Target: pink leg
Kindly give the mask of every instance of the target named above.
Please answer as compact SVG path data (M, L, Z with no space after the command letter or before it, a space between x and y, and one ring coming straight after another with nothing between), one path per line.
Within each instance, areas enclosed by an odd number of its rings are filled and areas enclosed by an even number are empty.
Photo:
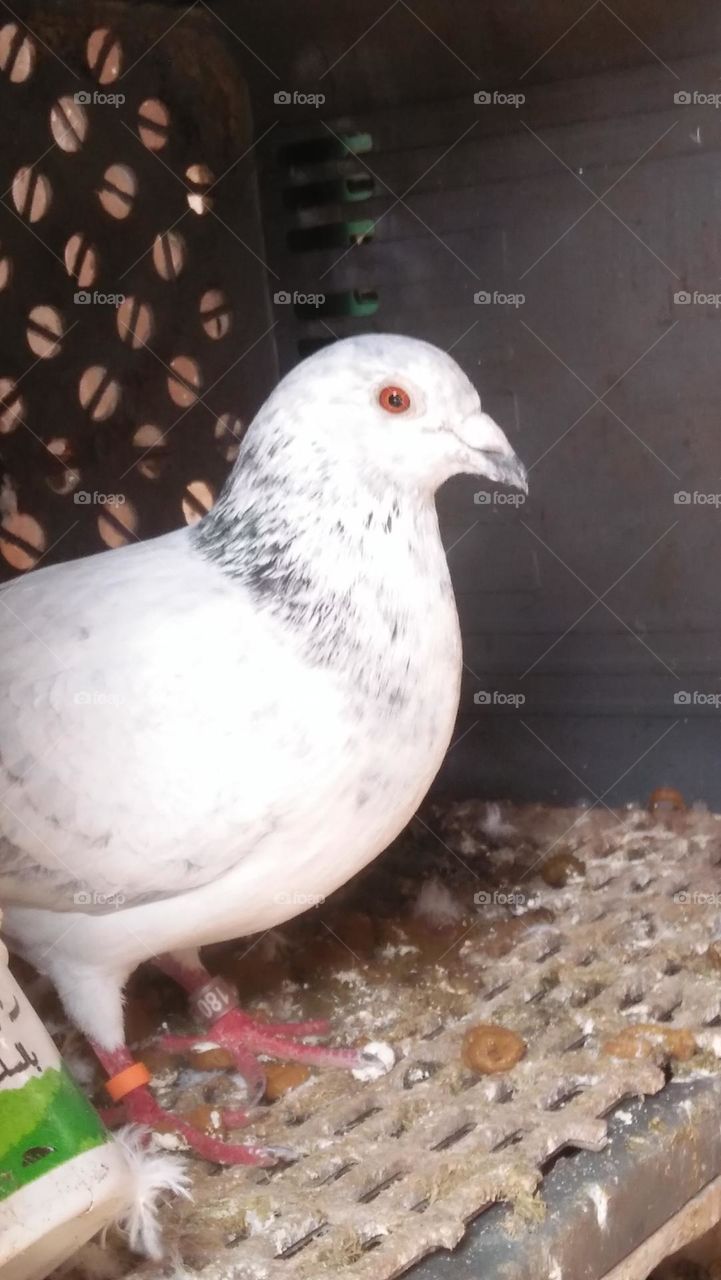
M156 1129L175 1132L187 1141L190 1148L206 1160L225 1165L247 1164L252 1165L272 1165L279 1160L293 1158L293 1153L289 1149L279 1147L273 1148L230 1143L209 1136L185 1121L160 1107L147 1085L141 1085L127 1094L122 1105L126 1119ZM125 1046L108 1052L93 1042L92 1047L110 1078L133 1065L134 1060ZM241 1112L225 1112L224 1118L229 1125L244 1123L247 1117Z
M369 1056L358 1049L336 1049L303 1043L298 1037L326 1035L329 1023L320 1020L294 1023L272 1023L254 1019L237 1007L232 989L223 979L214 979L204 967L196 953L166 954L159 961L160 967L190 993L196 1010L209 1026L206 1037L163 1037L159 1043L170 1051L186 1050L199 1043L210 1041L227 1049L234 1057L239 1070L247 1080L252 1095L265 1076L255 1055L261 1054L285 1061L295 1061L323 1067L352 1069L369 1063Z

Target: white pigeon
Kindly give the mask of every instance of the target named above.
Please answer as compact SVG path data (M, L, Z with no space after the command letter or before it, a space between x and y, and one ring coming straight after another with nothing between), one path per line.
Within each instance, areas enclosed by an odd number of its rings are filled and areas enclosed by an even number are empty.
M339 341L300 364L285 377L254 418L218 503L199 524L143 543L34 572L0 590L0 893L10 943L54 982L70 1016L91 1041L112 1079L107 1087L132 1120L155 1124L163 1115L146 1085L148 1075L124 1046L122 991L138 963L153 958L185 985L213 1030L204 1037L231 1047L239 1065L258 1086L256 1053L356 1065L359 1053L300 1042L322 1026L311 1022L284 1028L252 1020L235 1006L231 988L208 977L198 947L271 928L329 894L382 851L411 818L445 757L457 712L462 662L458 619L434 504L435 489L455 473L471 473L525 488L525 472L502 431L481 409L478 393L452 358L428 343L400 336L370 335ZM224 1162L270 1160L269 1150L211 1139L174 1117L175 1128L202 1154Z

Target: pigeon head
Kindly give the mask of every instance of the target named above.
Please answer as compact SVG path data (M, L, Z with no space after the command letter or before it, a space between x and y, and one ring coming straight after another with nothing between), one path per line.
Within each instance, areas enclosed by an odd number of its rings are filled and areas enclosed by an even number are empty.
M396 335L372 334L340 340L304 360L281 381L253 423L248 436L254 450L288 449L297 456L301 448L315 455L318 466L351 468L356 477L374 475L383 486L434 492L445 480L459 473L477 474L494 481L527 489L526 472L499 426L482 410L478 392L456 362L447 353L424 341Z

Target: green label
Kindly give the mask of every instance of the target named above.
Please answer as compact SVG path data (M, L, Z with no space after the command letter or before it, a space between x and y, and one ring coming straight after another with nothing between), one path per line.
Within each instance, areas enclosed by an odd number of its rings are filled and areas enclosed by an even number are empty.
M0 1200L84 1151L103 1144L109 1137L94 1109L81 1093L63 1064L47 1069L18 1088L0 1090Z

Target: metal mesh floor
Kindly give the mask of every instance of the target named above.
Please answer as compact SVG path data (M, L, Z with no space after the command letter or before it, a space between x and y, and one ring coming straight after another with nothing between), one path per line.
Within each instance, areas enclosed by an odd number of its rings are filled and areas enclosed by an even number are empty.
M168 1205L165 1224L169 1246L189 1274L208 1280L389 1280L437 1248L452 1249L473 1219L498 1202L511 1206L508 1231L545 1217L543 1177L559 1153L603 1148L609 1115L624 1099L679 1088L678 1083L721 1073L721 984L713 940L721 931L720 818L699 811L656 815L637 809L618 813L504 807L501 815L478 802L427 809L385 857L313 914L242 950L217 952L215 965L242 981L249 968L272 973L259 1004L281 1017L330 1011L341 1039L389 1041L399 1058L389 1075L364 1085L340 1072L319 1073L275 1103L257 1109L250 1130L254 1138L292 1146L297 1162L276 1170L220 1170L194 1163L193 1203ZM464 1066L459 1053L464 1031L476 1023L498 1023L523 1037L527 1055L507 1073L478 1077ZM219 1106L235 1087L232 1078L178 1069L157 1075L163 1101L184 1110L201 1102ZM659 1024L648 1058L625 1060L610 1055L603 1046L623 1028L638 1022ZM579 858L582 873L562 887L550 887L538 873L548 858L562 852ZM697 1047L689 1061L675 1061L667 1031L690 1028ZM133 1263L119 1249L116 1274L156 1277L163 1267Z

